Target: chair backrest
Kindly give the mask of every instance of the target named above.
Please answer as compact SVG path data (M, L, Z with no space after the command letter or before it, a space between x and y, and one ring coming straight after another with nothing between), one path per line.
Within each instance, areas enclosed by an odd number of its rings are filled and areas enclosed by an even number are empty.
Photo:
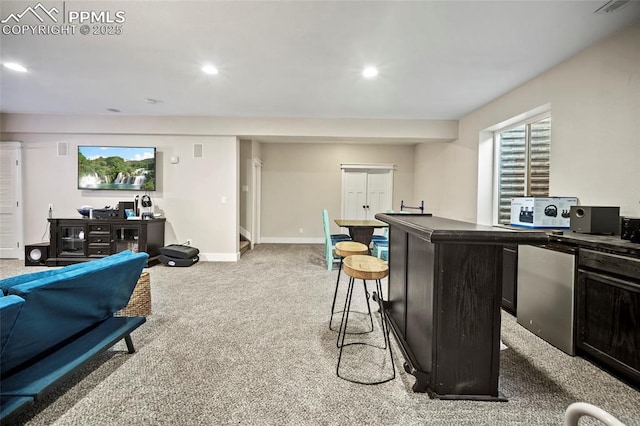
M331 237L329 225L328 211L327 209L323 209L322 213L323 221L323 225L325 237L325 241L330 243L331 241Z

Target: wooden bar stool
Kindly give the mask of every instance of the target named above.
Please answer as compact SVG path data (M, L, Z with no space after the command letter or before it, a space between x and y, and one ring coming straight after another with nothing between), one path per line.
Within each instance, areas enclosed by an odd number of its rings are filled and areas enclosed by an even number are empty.
M391 347L389 333L390 330L384 314L383 299L381 279L388 276L389 268L385 262L373 256L365 255L352 255L344 258L344 268L345 272L350 278L338 336L340 349L336 372L337 376L343 379L360 384L368 384L370 385L384 383L395 378L395 369ZM356 279L369 280L375 280L377 294L373 299L378 301L381 318L381 326L384 342L384 347L380 347L367 342L356 342L344 343L349 316L349 312L351 303L354 284ZM344 347L352 345L365 345L388 351L392 369L392 376L381 380L371 381L363 381L350 378L340 375L340 368Z
M340 260L338 272L331 310L330 324L329 325L330 330L335 331L332 327L332 320L335 313L335 306L344 257L345 258L352 255L365 255L369 253L368 248L362 243L351 241L344 241L336 243L335 247L335 253L340 256ZM368 300L369 298L368 292L366 286L366 282L363 281L369 315L371 317L370 305ZM371 318L371 330L361 333L365 333L373 331L373 322ZM354 334L360 334L359 332Z

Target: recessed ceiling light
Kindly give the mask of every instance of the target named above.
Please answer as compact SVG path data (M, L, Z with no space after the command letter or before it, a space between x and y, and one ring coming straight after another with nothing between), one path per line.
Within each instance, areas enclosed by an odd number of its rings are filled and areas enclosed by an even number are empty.
M114 108L107 108L107 111L115 113L117 113L122 112L118 109Z
M202 66L202 71L207 74L213 75L217 75L218 73L218 69L214 66L209 64Z
M17 63L4 63L3 65L7 68L15 71L22 72L27 72L28 70L23 66Z
M374 67L370 66L365 68L364 69L362 72L363 77L368 78L366 79L371 79L375 78L378 74L378 70Z
M162 103L162 100L155 99L151 98L146 98L145 101L146 103L151 104L155 104Z

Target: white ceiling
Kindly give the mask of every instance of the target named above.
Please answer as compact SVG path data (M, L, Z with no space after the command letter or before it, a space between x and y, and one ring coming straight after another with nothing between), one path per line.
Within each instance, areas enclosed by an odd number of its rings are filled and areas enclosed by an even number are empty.
M10 113L111 114L107 108L119 109L121 115L152 115L272 117L458 119L611 34L640 20L640 1L634 0L611 14L593 13L607 1L379 1L375 2L335 1L126 1L43 1L45 8L55 6L61 11L125 11L121 35L81 35L77 26L75 35L0 35L1 62L20 62L30 70L21 74L0 67L0 111ZM0 1L0 20L36 5L37 1ZM380 74L375 80L364 80L360 74L363 67L370 64L378 66ZM207 61L216 65L220 72L217 76L204 75L199 68ZM25 14L20 23L38 24L33 16ZM145 102L146 97L163 101L155 105Z

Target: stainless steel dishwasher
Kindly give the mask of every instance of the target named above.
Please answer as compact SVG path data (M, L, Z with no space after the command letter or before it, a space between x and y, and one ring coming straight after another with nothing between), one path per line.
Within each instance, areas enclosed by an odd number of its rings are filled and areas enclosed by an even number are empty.
M517 285L518 293L517 322L546 341L570 355L575 355L574 324L574 284L576 260L575 255L575 249L569 247L553 245L543 246L519 246L518 257L518 281Z

